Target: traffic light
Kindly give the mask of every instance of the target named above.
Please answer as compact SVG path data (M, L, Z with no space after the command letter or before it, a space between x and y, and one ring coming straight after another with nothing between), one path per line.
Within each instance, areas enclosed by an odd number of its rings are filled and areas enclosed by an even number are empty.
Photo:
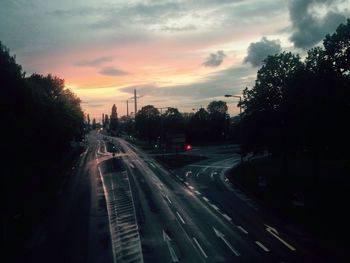
M187 151L192 150L192 145L190 144L186 144L185 147L186 152Z

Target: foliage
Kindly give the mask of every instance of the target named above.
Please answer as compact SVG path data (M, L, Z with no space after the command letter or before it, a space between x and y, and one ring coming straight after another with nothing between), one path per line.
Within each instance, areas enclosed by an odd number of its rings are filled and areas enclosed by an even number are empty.
M117 135L118 133L118 125L119 127L117 112L117 108L115 104L113 104L111 112L111 114L109 122L109 129L112 135Z
M143 107L142 107L140 111L136 113L135 122L135 127L138 134L141 139L144 139L149 141L153 140L154 142L160 135L160 117L158 109L156 108L152 105L148 105Z
M349 68L350 32L350 19L346 25L340 25L334 34L325 36L324 47L317 47L309 50L306 58L303 63L299 56L286 52L268 57L258 72L255 84L252 89L246 88L243 92L243 99L240 105L244 110L241 126L242 130L242 144L245 152L254 151L264 148L276 153L295 151L302 149L306 149L318 156L322 152L329 155L344 155L350 145L348 135L350 131L346 124L346 120L350 112Z
M26 78L20 65L16 64L15 57L10 56L9 50L0 43L0 84L1 112L3 112L4 135L3 150L6 154L5 159L6 165L3 172L5 185L11 185L11 200L11 205L7 207L10 215L39 205L58 183L57 166L62 160L70 148L70 142L75 139L81 139L83 134L83 126L84 116L80 106L80 99L69 90L64 88L64 80L51 75L44 76L36 73Z

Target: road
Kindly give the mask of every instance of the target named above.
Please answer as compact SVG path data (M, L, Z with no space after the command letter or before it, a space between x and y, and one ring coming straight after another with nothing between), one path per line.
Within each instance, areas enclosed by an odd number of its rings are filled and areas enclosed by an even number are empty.
M270 217L265 213L250 199L237 189L227 186L220 178L225 170L238 160L239 156L223 158L219 154L216 161L214 153L210 161L204 161L198 164L186 167L173 173L165 169L149 156L122 139L107 137L120 149L114 158L123 162L124 170L104 172L100 169L100 177L109 179L103 180L109 215L113 222L110 226L114 249L114 258L123 255L121 262L322 262L314 250L308 251L309 246L305 246L289 235L290 231L279 221ZM106 144L101 135L95 135L99 145L96 155L96 161L100 166L113 156L107 152ZM113 193L107 189L116 189L114 185L125 185L127 194L130 198L120 203ZM123 208L128 210L127 221L120 223L124 212L114 205L116 201ZM115 178L124 178L124 183L117 182ZM122 245L126 244L126 250L132 252L123 252ZM126 231L125 223L128 228L134 229L130 232ZM118 233L118 229L127 232Z

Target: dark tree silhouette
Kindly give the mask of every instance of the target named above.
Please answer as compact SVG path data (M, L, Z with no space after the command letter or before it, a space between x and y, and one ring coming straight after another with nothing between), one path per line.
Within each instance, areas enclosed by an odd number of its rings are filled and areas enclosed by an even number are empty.
M117 135L118 133L119 124L118 121L117 108L115 104L113 104L111 112L110 121L109 129L111 134L113 135Z
M150 143L153 139L155 141L160 135L160 117L158 109L156 108L152 105L148 105L143 107L142 108L136 115L135 122L135 124L136 130L140 138L143 139L148 140Z

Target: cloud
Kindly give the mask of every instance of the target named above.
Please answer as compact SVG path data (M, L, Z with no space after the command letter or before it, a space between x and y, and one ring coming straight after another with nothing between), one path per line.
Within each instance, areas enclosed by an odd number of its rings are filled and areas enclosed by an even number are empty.
M289 12L292 25L292 34L290 39L296 47L306 49L311 47L319 42L324 38L326 34L331 33L336 29L338 25L346 20L346 16L350 16L350 9L349 11L350 1L348 0L291 0L289 3Z
M226 94L238 94L245 87L253 84L256 76L255 70L250 67L242 65L244 66L233 67L208 74L204 78L197 82L185 85L180 85L166 86L162 87L153 83L141 85L134 85L121 88L118 88L118 90L126 93L133 94L135 88L138 94L144 95L148 97L159 98L164 98L164 101L168 101L168 98L175 99L178 105L182 105L186 102L194 104L198 101L205 99L211 100L216 97L222 97Z
M76 65L81 66L87 66L96 67L101 65L106 62L112 61L113 59L113 57L101 57L90 60L82 60L77 62Z
M222 50L220 50L215 53L211 53L204 63L203 64L204 66L209 67L216 67L220 65L223 61L223 60L226 56Z
M128 75L129 73L113 67L108 67L101 69L99 72L100 74L110 76L117 76Z
M279 40L269 40L265 37L263 37L260 42L255 42L250 44L248 48L248 54L244 59L244 63L251 63L252 66L256 67L260 66L262 62L268 55L272 55L281 52L282 48L281 49L281 44Z

